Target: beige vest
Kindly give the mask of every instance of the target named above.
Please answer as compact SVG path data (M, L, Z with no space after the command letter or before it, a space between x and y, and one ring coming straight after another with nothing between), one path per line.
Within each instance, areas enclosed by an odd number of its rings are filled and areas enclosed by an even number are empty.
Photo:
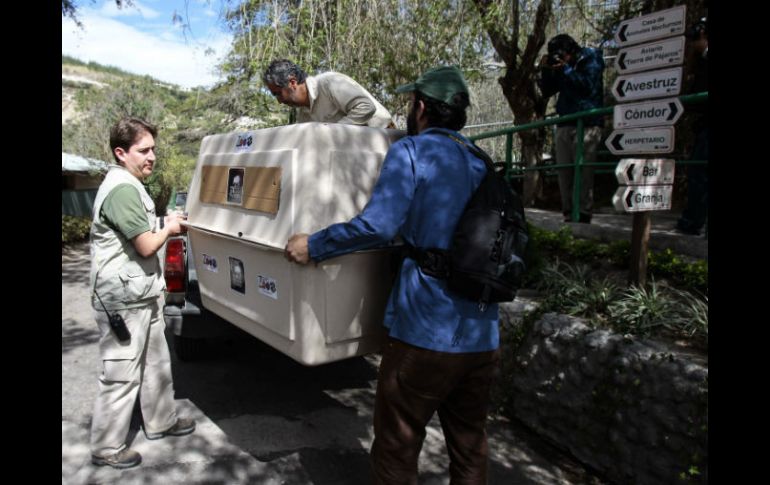
M354 80L344 74L333 72L328 72L306 78L306 84L310 103L310 107L302 107L297 110L297 123L314 121L318 122L366 125L371 127L386 128L392 121L390 113L367 91ZM359 108L340 109L333 99L355 106L361 101L374 106L375 110L374 114L367 118Z
M137 188L147 215L149 226L154 227L155 217L155 204L139 180L122 166L111 166L99 189L94 204L94 214L90 232L91 244L91 261L90 286L96 291L108 310L113 310L145 306L151 303L164 293L165 286L158 253L146 258L142 257L136 250L132 242L103 222L100 215L102 204L109 193L118 185L128 183ZM92 292L92 304L95 309L102 310L103 306Z

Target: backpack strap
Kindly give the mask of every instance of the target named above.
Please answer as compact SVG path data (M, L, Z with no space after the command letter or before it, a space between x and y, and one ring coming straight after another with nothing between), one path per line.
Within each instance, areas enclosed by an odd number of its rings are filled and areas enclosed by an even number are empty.
M415 261L425 274L437 278L446 279L449 275L449 251L445 249L433 248L417 248L405 241L403 246L405 250L405 256Z
M449 278L450 265L449 250L437 248L421 248L415 247L404 240L405 256L415 261L425 274L436 278L445 279ZM432 133L438 133L451 139L461 145L466 147L473 155L485 162L487 170L494 171L494 162L484 151L474 144L465 143L463 140L452 134L436 128Z
M469 144L464 142L463 140L457 137L452 134L439 129L437 129L432 132L437 133L445 136L453 140L459 144L464 146L475 156L485 162L488 170L495 170L494 166L495 166L494 162L489 155L474 143Z

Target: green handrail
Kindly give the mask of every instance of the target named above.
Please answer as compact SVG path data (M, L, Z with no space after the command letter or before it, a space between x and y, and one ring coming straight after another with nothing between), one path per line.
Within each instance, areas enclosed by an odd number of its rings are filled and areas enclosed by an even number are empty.
M555 164L544 166L519 168L520 172L539 170L548 170L566 168L574 168L573 197L571 220L575 223L579 217L579 201L583 167L592 166L616 166L618 162L597 162L585 163L583 149L584 118L609 115L613 113L614 105L606 107L597 108L562 116L548 118L525 124L477 134L467 138L474 141L502 136L506 136L505 161L506 176L509 181L512 176L513 160L512 152L513 148L513 134L519 132L567 122L577 120L576 133L577 142L575 163L571 164ZM693 104L706 102L708 98L708 91L699 93L679 96L678 99L684 104ZM699 160L679 161L675 164L708 164L707 160L703 161Z

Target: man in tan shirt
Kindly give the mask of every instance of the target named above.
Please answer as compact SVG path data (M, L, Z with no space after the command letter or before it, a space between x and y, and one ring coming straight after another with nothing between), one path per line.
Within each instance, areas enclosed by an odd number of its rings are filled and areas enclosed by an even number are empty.
M311 121L363 125L384 128L395 128L390 114L368 91L348 76L335 72L328 72L309 77L300 67L288 60L282 59L273 61L266 70L263 76L264 83L280 103L297 108L297 122L307 122Z

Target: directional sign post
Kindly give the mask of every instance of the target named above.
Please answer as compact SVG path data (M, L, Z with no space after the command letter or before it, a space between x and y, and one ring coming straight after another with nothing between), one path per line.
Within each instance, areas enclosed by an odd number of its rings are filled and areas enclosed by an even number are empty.
M673 125L681 116L684 110L681 103L678 98L664 99L637 103L619 104L614 106L613 126L615 129L651 126L662 126Z
M611 91L613 95L618 102L630 101L639 99L678 95L681 91L682 71L681 67L631 74L623 76L619 76L614 83Z
M675 160L671 159L629 159L622 159L618 164L615 171L616 177L620 185L672 185L674 182Z
M657 39L683 34L685 30L686 6L682 5L673 8L626 20L620 23L618 30L615 34L615 40L618 46L621 47Z
M655 186L619 186L613 197L613 204L618 211L634 212L670 210L673 185L659 185Z
M685 41L684 36L680 36L674 38L631 47L619 51L616 63L618 73L627 73L680 65L683 63Z
M654 127L654 128L619 130L613 131L607 139L605 144L612 153L616 155L638 154L645 153L669 153L673 151L674 147L675 136L674 127Z
M686 7L682 5L620 22L615 41L620 48L616 63L619 74L611 90L618 103L678 95L681 91L683 72L681 65L684 59L684 38ZM621 185L614 194L613 203L617 210L634 213L629 281L638 285L646 284L647 254L651 224L649 211L670 209L674 177L674 161L669 159L647 159L627 158L621 160L616 169L616 177ZM677 97L614 106L613 131L605 143L614 155L668 153L674 150L674 124L684 111Z

